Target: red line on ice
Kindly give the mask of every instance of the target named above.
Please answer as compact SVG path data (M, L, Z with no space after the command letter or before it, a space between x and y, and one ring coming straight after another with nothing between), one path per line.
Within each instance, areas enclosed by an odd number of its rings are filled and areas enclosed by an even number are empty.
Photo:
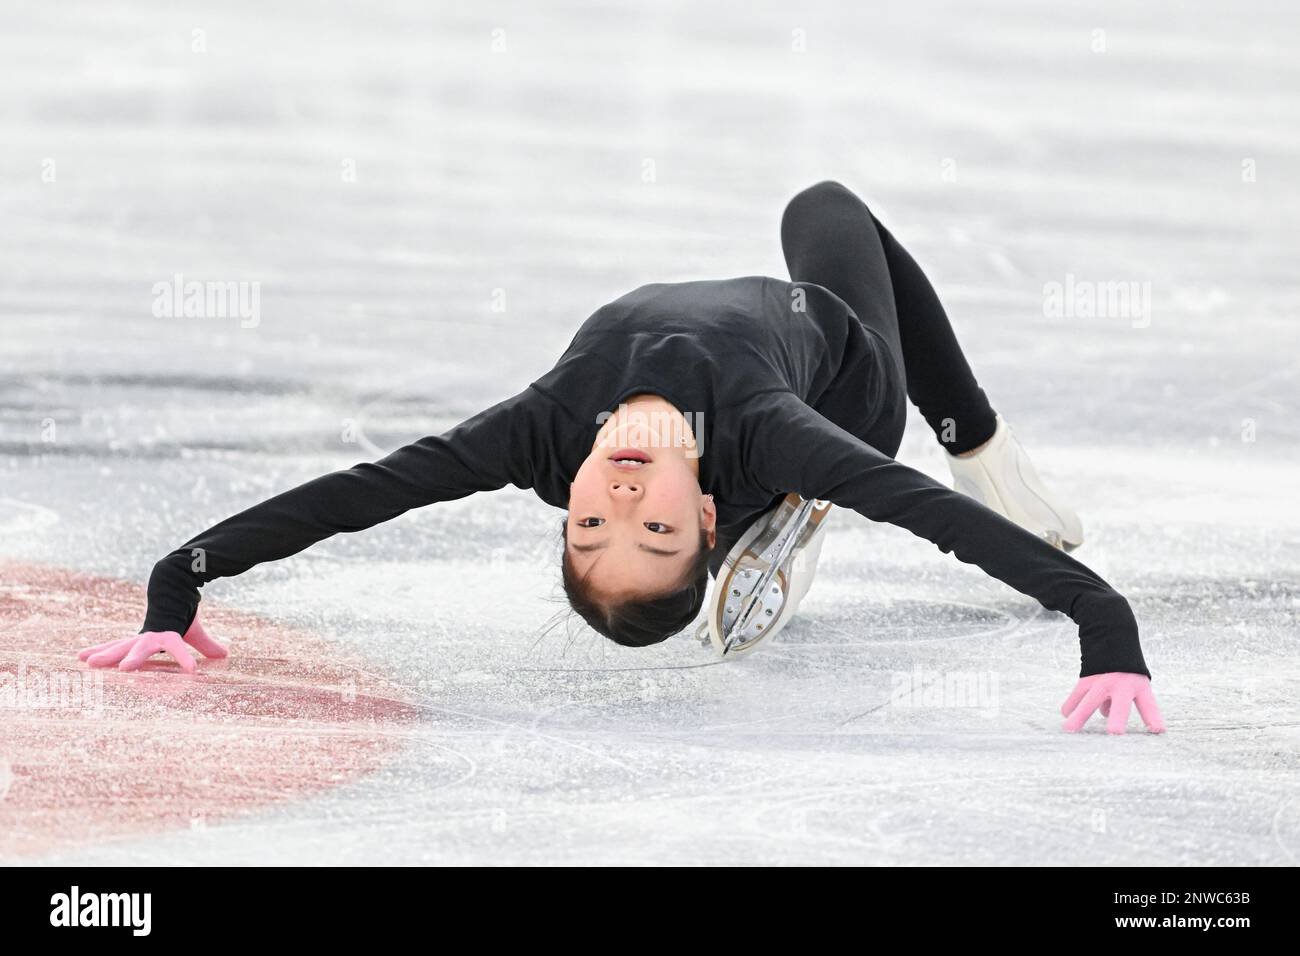
M77 649L138 631L144 604L143 588L135 584L31 564L0 562L0 829L0 860L64 850L108 840L204 824L339 786L381 765L401 744L400 728L419 714L396 687L370 675L320 638L244 613L202 606L208 632L232 650L229 659L199 662L197 675L185 676L174 663L155 657L137 673L91 670L75 658ZM41 706L34 690L55 687L58 707ZM86 674L103 675L98 689L83 683ZM72 696L59 690L61 682L75 686ZM25 672L24 691L18 692L19 672Z

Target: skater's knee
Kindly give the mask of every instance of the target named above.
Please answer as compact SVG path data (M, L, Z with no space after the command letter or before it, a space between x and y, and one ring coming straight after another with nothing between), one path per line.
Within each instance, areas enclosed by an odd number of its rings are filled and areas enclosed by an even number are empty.
M862 209L867 208L858 196L838 181L825 179L802 190L793 197L787 205L785 214L787 218L793 215L819 215L830 209L852 206Z
M803 190L799 195L810 195L814 197L851 197L855 195L839 181L827 179L816 183Z

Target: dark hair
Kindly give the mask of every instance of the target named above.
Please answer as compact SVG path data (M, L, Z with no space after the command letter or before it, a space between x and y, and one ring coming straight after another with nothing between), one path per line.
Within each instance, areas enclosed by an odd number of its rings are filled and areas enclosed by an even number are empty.
M575 572L569 560L566 525L562 532L565 546L561 564L564 590L570 606L595 630L619 645L630 647L643 647L661 642L689 626L698 614L703 604L708 582L709 563L712 550L707 531L700 531L699 550L682 579L683 583L667 593L647 598L634 599L614 604L602 604L595 598L591 584Z

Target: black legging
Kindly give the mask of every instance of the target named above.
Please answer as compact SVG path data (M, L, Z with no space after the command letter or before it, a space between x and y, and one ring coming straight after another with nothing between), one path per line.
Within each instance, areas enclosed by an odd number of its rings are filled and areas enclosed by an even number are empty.
M864 324L881 334L889 344L907 392L945 449L953 455L970 450L990 439L995 429L995 414L966 361L938 296L919 266L855 194L839 183L827 181L808 187L788 203L781 222L781 241L791 279L822 285L845 301Z

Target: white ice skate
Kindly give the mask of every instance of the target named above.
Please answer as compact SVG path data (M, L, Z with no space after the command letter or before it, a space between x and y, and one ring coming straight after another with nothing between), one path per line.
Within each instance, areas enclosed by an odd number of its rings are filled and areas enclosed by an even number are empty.
M730 550L716 580L706 608L706 618L696 633L702 644L711 644L723 657L744 654L754 649L761 641L778 633L792 617L811 586L824 537L825 520L831 511L830 502L805 500L790 493L778 506L756 520Z
M997 416L995 433L986 446L973 456L965 458L946 455L954 481L954 489L973 498L1065 551L1072 551L1083 542L1082 524L1076 513L1045 487L1024 450L1001 416Z

